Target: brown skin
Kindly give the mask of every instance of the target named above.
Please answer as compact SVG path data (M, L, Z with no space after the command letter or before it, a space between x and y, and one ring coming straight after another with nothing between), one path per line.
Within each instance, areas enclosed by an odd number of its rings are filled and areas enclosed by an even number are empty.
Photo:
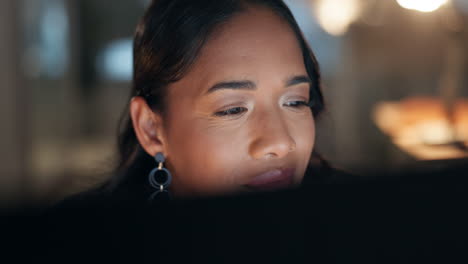
M198 59L184 78L168 87L167 108L165 115L153 112L142 97L134 97L129 108L138 140L147 153L152 156L161 151L166 157L165 165L173 174L172 192L178 196L217 194L247 190L244 185L257 175L276 168L295 168L294 183L299 184L302 179L314 147L315 129L314 119L310 108L297 102L310 102L309 94L310 84L304 80L287 84L290 79L297 76L307 76L302 53L298 42L289 25L271 11L263 8L250 8L247 12L243 12L218 29L203 48ZM239 89L219 89L210 93L207 91L217 83L233 81L251 82L250 86ZM220 113L230 108L230 112Z

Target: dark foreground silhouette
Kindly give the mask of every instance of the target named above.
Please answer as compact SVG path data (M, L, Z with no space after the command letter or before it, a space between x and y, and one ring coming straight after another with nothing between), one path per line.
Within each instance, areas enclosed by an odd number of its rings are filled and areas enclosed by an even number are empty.
M149 205L138 200L123 196L90 195L72 199L54 208L43 210L20 211L6 216L7 223L2 224L3 241L7 244L2 258L12 257L15 262L44 263L96 262L109 263L115 261L133 263L312 263L409 263L432 261L447 263L467 263L467 200L468 166L464 161L455 166L418 173L414 172L382 177L351 178L343 177L321 182L310 182L296 190L231 197L217 197L193 200L176 200Z

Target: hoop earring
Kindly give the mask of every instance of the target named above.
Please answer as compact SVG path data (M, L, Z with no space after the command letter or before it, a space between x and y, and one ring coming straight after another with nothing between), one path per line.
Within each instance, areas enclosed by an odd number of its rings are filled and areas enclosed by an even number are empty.
M148 198L150 202L154 200L158 195L165 193L169 199L170 198L170 194L168 189L170 185L172 180L172 176L170 172L166 168L162 167L165 160L163 153L159 152L155 155L155 159L159 166L151 171L148 177L149 183L152 187L157 190Z

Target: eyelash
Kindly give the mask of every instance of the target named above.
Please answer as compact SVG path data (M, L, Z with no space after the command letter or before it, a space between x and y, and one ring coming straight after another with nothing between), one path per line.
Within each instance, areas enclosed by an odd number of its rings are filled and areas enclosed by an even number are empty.
M221 116L236 115L240 114L248 110L244 107L233 107L235 108L226 109L228 110L220 111L215 113L215 116Z
M217 112L213 115L218 116L227 116L231 115L231 116L240 114L247 111L248 109L244 107L235 107L222 111ZM291 101L284 105L288 107L298 108L303 107L305 106L310 107L310 102L302 101ZM293 105L290 104L293 103Z
M305 106L310 107L310 102L302 101L292 101L287 103L293 103L296 105L285 105L291 107L295 107L297 108Z

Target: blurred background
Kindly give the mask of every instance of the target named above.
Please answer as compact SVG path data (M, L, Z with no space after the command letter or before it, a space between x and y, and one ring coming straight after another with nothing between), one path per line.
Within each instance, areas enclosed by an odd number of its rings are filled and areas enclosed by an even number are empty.
M317 57L322 68L327 110L320 118L318 125L317 148L333 165L348 171L360 174L377 169L392 170L429 162L449 162L467 159L468 125L468 71L467 62L468 32L468 0L287 0ZM1 0L0 5L0 108L1 126L0 205L11 206L33 202L53 202L67 195L78 192L107 179L115 164L117 122L128 101L132 72L132 36L138 20L149 0L112 1L108 0Z

